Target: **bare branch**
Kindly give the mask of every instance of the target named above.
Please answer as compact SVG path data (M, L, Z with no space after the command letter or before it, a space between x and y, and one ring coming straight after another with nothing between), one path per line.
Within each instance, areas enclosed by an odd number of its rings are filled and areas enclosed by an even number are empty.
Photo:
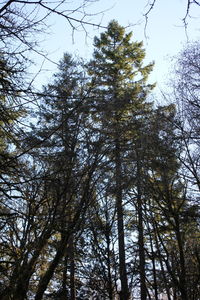
M187 3L185 15L183 19L182 20L187 34L187 20L189 16L190 18L191 5L193 4L199 6L200 6L200 2L197 0L187 0ZM145 36L147 39L146 31L148 23L148 19L150 14L155 7L156 2L158 2L158 0L153 0L151 3L149 0L146 6L148 9L146 13L144 13L145 21L145 25L144 30Z

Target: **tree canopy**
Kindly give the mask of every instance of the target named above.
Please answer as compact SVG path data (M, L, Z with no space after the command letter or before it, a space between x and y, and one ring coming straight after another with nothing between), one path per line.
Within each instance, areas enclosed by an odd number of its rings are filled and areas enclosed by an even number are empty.
M60 6L42 1L31 2L17 1L4 2L0 11L4 24L0 38L2 44L9 31L9 24L15 25L8 38L21 40L21 48L9 49L10 41L6 40L0 62L0 195L0 296L1 300L50 299L70 300L97 299L123 300L136 299L169 299L198 300L200 295L199 190L199 85L199 43L194 43L182 52L176 65L173 100L168 105L158 106L154 103L151 94L155 84L149 82L149 76L155 63L145 63L145 50L142 42L134 41L134 35L114 20L110 22L103 32L94 38L94 50L92 58L87 62L66 52L58 64L58 70L41 90L34 90L26 75L22 61L27 61L26 51L33 46L27 39L27 30L35 30L36 23L30 23L19 8L20 4L33 5L66 17Z

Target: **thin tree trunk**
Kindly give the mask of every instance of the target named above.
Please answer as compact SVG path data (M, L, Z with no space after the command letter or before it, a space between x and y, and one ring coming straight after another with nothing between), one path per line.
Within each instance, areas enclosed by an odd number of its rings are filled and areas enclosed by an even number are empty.
M139 261L140 281L140 290L141 300L146 300L147 298L146 283L145 264L145 258L144 239L143 219L143 215L142 196L141 185L142 181L141 168L140 155L141 154L137 153L137 200L138 220L138 234L139 254Z
M127 278L126 264L125 253L125 248L124 227L123 209L122 196L122 185L121 181L122 177L121 164L120 149L119 142L117 139L115 142L115 165L116 187L116 198L117 220L118 236L119 256L119 268L121 284L120 299L121 300L128 300L129 298L129 294Z
M106 244L107 260L108 276L108 280L107 284L109 299L112 300L113 300L113 286L112 281L111 268L111 257L110 253L111 237L112 234L109 219L109 211L108 207L107 198L106 199L106 232L105 230Z
M110 230L108 229L106 232L106 237L107 253L107 259L108 275L108 289L109 299L112 300L113 298L113 288L112 284L111 269L110 251ZM109 225L107 226L109 227Z
M177 216L175 216L176 232L176 236L178 244L179 251L180 263L180 273L179 277L180 291L182 299L183 300L188 300L187 293L186 275L185 265L185 261L183 247L183 243L180 231L179 217Z
M171 300L169 284L166 277L166 270L164 270L163 262L163 258L160 250L159 241L160 241L162 245L162 241L158 229L159 231L156 221L153 222L154 227L155 239L157 250L159 257L160 266L161 266L162 275L164 282L168 299L169 300ZM167 267L168 272L171 274L169 271L169 267L165 260L165 263ZM174 278L171 279L174 281Z
M67 286L67 278L68 262L68 254L66 254L64 260L64 267L62 281L62 295L60 300L66 300L68 295Z
M148 220L148 231L150 243L151 251L151 256L152 256L151 258L153 270L153 281L154 279L153 284L155 300L159 300L158 297L158 290L157 277L156 266L156 262L155 258L154 249L153 240L150 227L149 224L150 220Z
M74 251L75 251L74 246L74 236L72 233L69 239L69 250L70 266L70 300L76 300L76 295L75 278L75 268Z

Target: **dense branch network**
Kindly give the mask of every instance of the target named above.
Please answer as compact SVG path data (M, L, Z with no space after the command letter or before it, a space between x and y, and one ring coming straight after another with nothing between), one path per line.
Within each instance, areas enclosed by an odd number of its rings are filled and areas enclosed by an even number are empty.
M12 45L12 52L17 47L17 53L23 56L25 49L21 45L25 46L26 50L37 51L36 47L38 43L35 34L44 33L48 26L47 20L51 15L60 16L66 20L72 29L72 33L76 30L83 30L87 36L87 26L90 26L100 28L106 28L99 23L91 21L91 18L103 15L104 12L90 13L89 14L90 4L97 2L88 0L81 2L76 6L72 3L70 3L65 0L61 0L53 2L40 0L35 1L11 0L7 2L4 1L0 9L0 23L1 31L0 40L4 47L9 48L7 44ZM30 39L31 33L34 39ZM16 46L21 43L20 47Z
M11 0L6 3L0 8L0 14L4 14L9 7L13 4L21 4L26 6L27 5L36 5L36 6L44 8L47 12L47 13L44 18L39 21L43 21L45 17L46 18L51 14L53 13L61 16L67 19L72 28L72 29L76 29L76 27L73 22L77 23L82 26L82 27L85 31L84 25L89 25L101 28L107 28L105 27L100 24L84 20L87 17L96 16L102 13L103 12L99 12L91 14L87 14L86 10L87 6L91 4L90 0L84 2L74 9L67 9L65 6L69 4L65 1L67 0L62 0L53 2L53 6L51 2L43 1L44 0L32 1ZM79 18L73 17L70 15L77 13L83 15ZM93 1L91 2L95 2L97 1ZM63 7L64 4L64 8Z

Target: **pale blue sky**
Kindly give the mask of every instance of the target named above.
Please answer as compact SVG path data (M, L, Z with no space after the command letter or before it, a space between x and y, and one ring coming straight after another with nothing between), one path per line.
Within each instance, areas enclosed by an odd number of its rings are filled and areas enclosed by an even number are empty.
M200 29L199 25L200 15L200 8L195 6L191 11L193 18L188 19L187 36L182 22L184 15L185 17L187 0L157 0L154 9L150 12L146 33L148 37L147 39L144 33L145 19L143 15L149 7L145 7L149 0L99 0L98 2L94 2L86 11L91 14L106 10L103 14L92 16L86 19L98 24L101 20L102 25L106 26L110 20L115 19L123 26L133 25L126 30L133 31L133 40L143 40L146 51L146 62L155 61L155 66L151 77L151 81L156 81L158 88L162 87L167 78L172 56L176 55L187 41L187 37L190 41L198 40L200 36ZM92 43L94 35L98 35L103 29L96 29L92 27L86 27L88 34L87 38L84 32L75 32L72 39L72 31L68 23L61 17L55 16L48 20L51 25L49 30L50 34L44 38L46 39L43 43L43 48L49 52L49 58L56 62L62 58L64 52L68 52L89 59L93 51ZM52 71L56 67L47 62L43 65L48 71L43 72L42 81L47 81ZM81 1L75 0L68 8L75 8ZM37 60L40 63L39 57Z

